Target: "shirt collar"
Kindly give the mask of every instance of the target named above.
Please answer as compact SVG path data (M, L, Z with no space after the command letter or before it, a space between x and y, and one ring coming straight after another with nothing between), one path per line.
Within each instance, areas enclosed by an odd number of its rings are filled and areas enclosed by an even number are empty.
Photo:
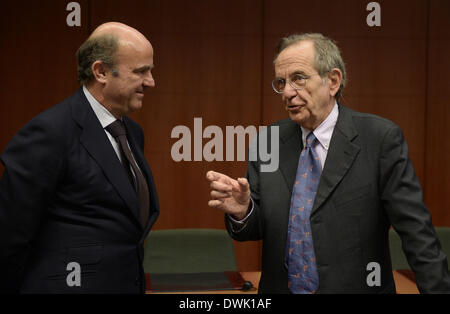
M338 118L339 112L336 100L332 110L325 120L316 128L313 132L318 141L322 146L326 150L328 150L331 139L333 132L335 126ZM311 131L301 126L303 146L305 146L307 136Z
M83 86L83 91L95 114L99 120L103 128L104 128L110 124L117 120L107 109L96 100L84 85Z

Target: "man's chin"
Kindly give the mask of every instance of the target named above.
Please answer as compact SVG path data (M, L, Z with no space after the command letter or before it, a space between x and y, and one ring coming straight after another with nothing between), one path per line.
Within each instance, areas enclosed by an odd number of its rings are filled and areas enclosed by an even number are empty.
M309 115L308 116L303 112L289 112L289 118L294 122L300 125L302 125L306 122Z
M133 112L137 111L141 109L142 109L143 106L142 101L140 101L132 103L129 107L129 111L130 113Z

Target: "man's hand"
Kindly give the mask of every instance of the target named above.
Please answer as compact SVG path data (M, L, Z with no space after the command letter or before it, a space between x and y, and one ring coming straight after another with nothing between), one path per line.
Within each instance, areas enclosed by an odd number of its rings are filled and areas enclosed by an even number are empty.
M220 209L226 213L234 216L238 220L242 220L247 214L250 201L250 192L248 180L244 178L233 179L223 174L209 170L206 175L207 180L210 181L211 192L210 194L212 199L208 203L209 207Z

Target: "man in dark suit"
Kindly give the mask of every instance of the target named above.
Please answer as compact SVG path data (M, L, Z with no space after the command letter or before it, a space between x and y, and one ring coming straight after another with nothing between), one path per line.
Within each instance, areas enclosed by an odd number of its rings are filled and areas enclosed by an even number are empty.
M278 127L279 139L279 169L273 172L261 171L262 160L250 161L246 177L235 180L223 174L211 171L206 174L211 184L211 199L208 205L226 212L226 227L233 238L240 241L263 240L261 277L259 291L265 293L396 293L390 258L388 232L391 224L402 238L404 252L415 275L419 290L423 293L450 292L450 281L446 256L442 251L428 211L423 202L421 188L408 155L408 148L400 128L392 122L374 115L358 113L337 103L345 83L345 67L338 48L333 41L319 34L304 34L285 37L280 43L274 62L275 71L274 90L281 95L290 117L267 128L269 136Z
M0 291L10 293L143 293L145 289L143 266L143 241L159 215L158 199L151 171L144 158L144 136L141 127L125 115L141 108L144 90L155 85L151 72L153 65L153 49L149 41L135 29L121 23L105 23L97 28L77 52L79 79L83 86L74 94L59 104L40 114L24 126L13 138L0 157L5 168L0 184Z

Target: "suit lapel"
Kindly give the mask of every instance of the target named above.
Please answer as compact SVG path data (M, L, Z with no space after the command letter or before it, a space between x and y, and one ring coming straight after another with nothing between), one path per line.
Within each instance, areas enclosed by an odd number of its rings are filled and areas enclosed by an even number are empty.
M318 189L312 210L311 215L315 213L330 195L351 167L360 150L359 146L352 142L358 135L354 127L350 110L340 105L339 106L339 116L331 139L330 146L320 180Z
M138 210L139 204L137 196L124 171L117 171L123 168L118 158L114 158L116 154L104 130L81 89L80 88L77 102L76 100L72 105L72 113L74 118L82 128L82 133L80 137L80 142L85 148L103 171L105 175L134 216L138 225L141 226L139 214Z
M296 175L298 164L300 154L303 148L303 144L301 138L301 130L299 126L294 122L288 119L286 123L280 126L280 137L281 141L280 150L280 170L284 178L291 195Z

